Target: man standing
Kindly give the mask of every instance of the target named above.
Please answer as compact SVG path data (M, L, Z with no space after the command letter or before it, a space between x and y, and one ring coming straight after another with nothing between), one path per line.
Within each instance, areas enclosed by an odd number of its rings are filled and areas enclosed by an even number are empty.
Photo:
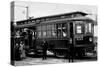
M70 44L69 47L69 62L74 62L75 50L74 46L72 45L74 44Z
M27 28L25 28L24 30L23 28L22 36L22 40L25 46L29 45L28 44L28 37Z
M20 31L18 30L15 35L15 60L20 60L21 59L20 56L20 49L19 51L20 43Z
M21 41L20 45L21 57L21 59L25 59L26 58L25 51L24 47L25 49L25 47L23 43Z
M47 58L47 45L48 45L46 41L44 41L42 47L43 45L43 60L46 60Z
M69 45L69 62L73 62L73 61L75 54L75 49L74 45L75 45L74 32L74 27L72 21L70 24L70 41L68 47Z

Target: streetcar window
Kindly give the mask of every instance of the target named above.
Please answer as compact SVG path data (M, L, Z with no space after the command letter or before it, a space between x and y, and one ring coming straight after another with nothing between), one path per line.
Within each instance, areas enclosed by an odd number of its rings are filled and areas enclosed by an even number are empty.
M58 24L56 25L57 29L57 36L60 37L61 37L61 36L62 30L61 32L62 28L62 25L60 24Z
M46 30L46 25L40 27L42 27L42 30Z
M76 29L77 28L76 32L77 30L77 33L82 33L82 29L80 25L77 25Z
M41 31L38 31L37 34L38 37L41 38Z
M54 30L54 25L52 24L48 25L47 26L47 31L46 29L47 33L47 37L52 37L52 30Z
M41 30L41 26L39 26L38 25L37 30Z
M52 26L52 30L56 30L56 25L54 23Z
M84 33L84 25L83 21L76 21L75 26L75 32L76 34L80 34Z
M89 32L91 32L91 23L89 23Z
M62 25L62 36L65 37L67 36L67 25L68 24L64 23Z
M60 37L66 37L67 35L67 24L65 23L59 23L61 24L57 24L57 36Z
M57 36L60 37L61 37L61 29L58 29L57 32Z
M51 32L53 37L56 37L57 35L56 28L56 24L53 24L52 27L52 32Z
M92 31L92 24L90 23L86 23L85 26L85 33L91 33Z
M42 31L43 38L44 37L46 36L46 31Z
M54 30L52 30L52 36L54 37L58 36L56 34L56 31Z
M47 31L47 37L51 37L51 30L49 31Z
M47 25L47 30L51 30L53 26L51 25Z

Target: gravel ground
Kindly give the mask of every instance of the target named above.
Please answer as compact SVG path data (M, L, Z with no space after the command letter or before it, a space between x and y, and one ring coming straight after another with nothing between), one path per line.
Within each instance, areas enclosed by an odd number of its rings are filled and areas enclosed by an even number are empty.
M42 58L40 57L27 57L27 58L20 61L15 61L15 65L18 66L30 65L34 65L47 64L52 64L65 63L69 63L68 60L69 59L59 58L51 57L47 57L47 59L46 60L42 60ZM97 59L97 58L93 56L91 57L78 58L74 59L74 63L77 62L83 62L92 61L96 61Z

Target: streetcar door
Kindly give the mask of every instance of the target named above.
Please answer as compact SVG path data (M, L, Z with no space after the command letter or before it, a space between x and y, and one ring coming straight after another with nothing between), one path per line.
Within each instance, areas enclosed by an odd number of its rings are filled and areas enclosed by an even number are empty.
M74 45L74 31L73 22L70 22L70 44Z

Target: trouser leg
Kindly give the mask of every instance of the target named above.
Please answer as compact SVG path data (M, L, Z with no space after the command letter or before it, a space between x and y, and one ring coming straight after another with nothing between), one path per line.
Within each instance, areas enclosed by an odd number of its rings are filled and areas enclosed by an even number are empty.
M69 57L69 61L70 63L70 59Z
M42 55L42 60L44 60L44 55Z
M46 56L45 54L45 58L46 60Z

